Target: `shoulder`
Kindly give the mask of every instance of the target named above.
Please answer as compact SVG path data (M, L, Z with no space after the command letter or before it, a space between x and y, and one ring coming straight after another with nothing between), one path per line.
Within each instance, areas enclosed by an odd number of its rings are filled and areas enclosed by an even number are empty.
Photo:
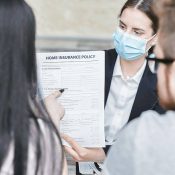
M128 124L120 133L118 139L114 145L114 149L121 150L137 152L142 152L144 150L154 150L156 151L158 145L162 145L161 146L163 150L169 143L171 146L175 146L175 134L174 136L175 130L175 112L171 111L168 112L163 115L161 115L154 111L149 111L142 113L142 114L139 118L135 119Z
M173 152L175 145L175 141L174 143L175 137L174 133L175 131L175 112L170 111L163 115L160 115L154 111L147 111L142 114L141 117L134 120L127 125L123 131L121 131L119 138L112 147L105 163L104 170L108 174L115 174L115 172L120 172L120 174L132 174L136 171L143 170L139 174L153 174L155 169L158 175L161 171L165 172L171 170L174 166L174 162L175 158ZM115 162L115 166L111 162L111 161Z
M112 56L117 57L117 53L115 49L114 48L112 49L105 50L105 56Z
M113 69L114 66L118 55L115 49L108 49L110 50L105 50L105 65L106 69Z
M122 135L121 138L127 137L127 139L128 139L132 137L143 137L148 136L153 134L154 135L163 132L169 132L173 130L174 130L175 133L175 112L173 111L169 111L164 114L160 114L155 111L149 110L150 111L143 112L140 117L137 118L133 120L127 125L125 127L121 132L120 135Z
M171 127L175 129L175 112L173 111L168 111L164 114L161 115L155 111L145 111L147 112L143 112L141 116L138 120L137 122L139 126L140 125L143 128L148 130L149 128L149 132L151 130L155 130L170 129Z
M127 127L125 129L123 135L125 135L126 139L132 140L136 143L133 144L138 144L138 146L141 142L144 144L150 142L150 138L151 138L155 140L156 139L158 143L160 141L161 143L162 138L166 139L167 135L173 135L171 134L175 132L175 112L171 111L168 112L162 115L161 115L155 111L145 111L147 112L143 112L141 116L138 118L129 123ZM173 136L174 138L175 140L175 136Z

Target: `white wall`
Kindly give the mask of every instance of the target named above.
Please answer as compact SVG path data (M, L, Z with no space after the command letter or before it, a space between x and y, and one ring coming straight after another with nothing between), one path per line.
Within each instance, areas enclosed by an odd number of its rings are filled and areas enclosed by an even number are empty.
M36 16L37 22L37 35L42 36L65 36L96 37L110 37L114 31L117 23L117 16L121 7L125 0L26 0L32 7Z

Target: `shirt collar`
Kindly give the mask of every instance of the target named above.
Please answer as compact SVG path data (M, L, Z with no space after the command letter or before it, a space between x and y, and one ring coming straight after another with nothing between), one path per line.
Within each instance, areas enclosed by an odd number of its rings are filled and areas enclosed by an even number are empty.
M139 84L145 69L146 65L146 58L143 64L136 74L132 77L128 77L127 81L128 80L133 80L138 84ZM118 76L122 78L123 80L124 78L121 68L120 62L120 58L119 55L116 61L116 63L114 69L113 76Z

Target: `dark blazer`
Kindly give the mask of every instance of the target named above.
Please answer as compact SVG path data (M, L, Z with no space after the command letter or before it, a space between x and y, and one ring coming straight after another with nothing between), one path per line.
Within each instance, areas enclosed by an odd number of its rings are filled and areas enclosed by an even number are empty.
M140 115L143 111L150 110L154 110L158 112L158 113L162 113L166 112L160 107L158 100L157 91L156 89L157 85L157 76L151 72L151 71L147 63L137 91L136 95L132 108L129 118L129 122L134 119L140 116ZM105 50L105 106L107 101L107 100L111 84L112 76L113 76L113 72L116 60L117 60L117 56L118 56L115 50L116 49ZM109 151L110 146L106 146L104 149L104 150L107 155L108 149ZM77 175L80 175L78 172ZM78 171L78 166L77 169Z
M154 110L161 114L165 112L161 107L159 104L158 100L157 91L156 86L157 88L157 78L156 74L153 74L150 69L147 63L137 91L136 95L132 108L129 118L129 122L134 119L140 116L143 111L150 110ZM112 77L115 64L118 55L117 54L115 50L116 49L105 50L105 106L107 101L107 100L111 84ZM105 153L107 153L109 146L105 147L107 148L104 148Z

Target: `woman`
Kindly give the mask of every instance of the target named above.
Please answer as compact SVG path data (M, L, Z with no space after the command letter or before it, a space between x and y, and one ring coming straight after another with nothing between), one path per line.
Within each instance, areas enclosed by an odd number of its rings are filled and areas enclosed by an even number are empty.
M154 45L155 45L157 37L156 35L158 28L158 20L151 8L152 0L128 0L123 7L119 16L119 25L114 35L114 41L115 49L109 50L106 51L106 57L105 70L106 74L105 83L105 125L106 147L105 149L99 148L88 149L80 147L73 139L68 136L63 137L73 148L65 147L66 151L73 156L76 161L95 161L99 162L104 160L105 156L109 148L118 137L118 133L128 122L137 117L144 111L151 109L162 113L163 109L159 106L156 91L156 76L152 73L146 60L146 58ZM93 173L93 170L97 171L100 169L96 163L95 165L97 169L89 170L89 174ZM86 165L83 164L83 167L79 166L80 171L83 172L82 168ZM88 165L94 167L90 162Z
M156 1L155 8L154 8L158 15L160 20L160 28L158 36L158 44L155 50L156 56L160 59L151 59L156 62L158 66L158 70L155 69L155 73L157 70L158 76L158 92L161 104L164 108L169 110L165 115L161 115L154 111L150 111L143 113L141 117L136 120L132 122L121 132L119 137L115 144L112 147L110 151L107 159L105 163L104 174L107 175L141 175L174 175L175 173L175 130L175 112L170 110L175 110L175 17L175 0L160 0Z
M0 44L0 78L1 82L0 89L0 106L1 104L0 113L0 175L60 175L62 174L63 158L63 153L60 138L57 130L44 107L43 103L35 100L35 92L37 84L36 74L35 51L35 19L31 8L22 0L0 0L0 37L1 35ZM51 100L55 100L55 97L60 95L59 93L51 95L48 99L52 101L52 102L59 111L58 106ZM56 117L53 111L48 112L54 115L51 117ZM59 117L60 118L63 113L61 112Z

